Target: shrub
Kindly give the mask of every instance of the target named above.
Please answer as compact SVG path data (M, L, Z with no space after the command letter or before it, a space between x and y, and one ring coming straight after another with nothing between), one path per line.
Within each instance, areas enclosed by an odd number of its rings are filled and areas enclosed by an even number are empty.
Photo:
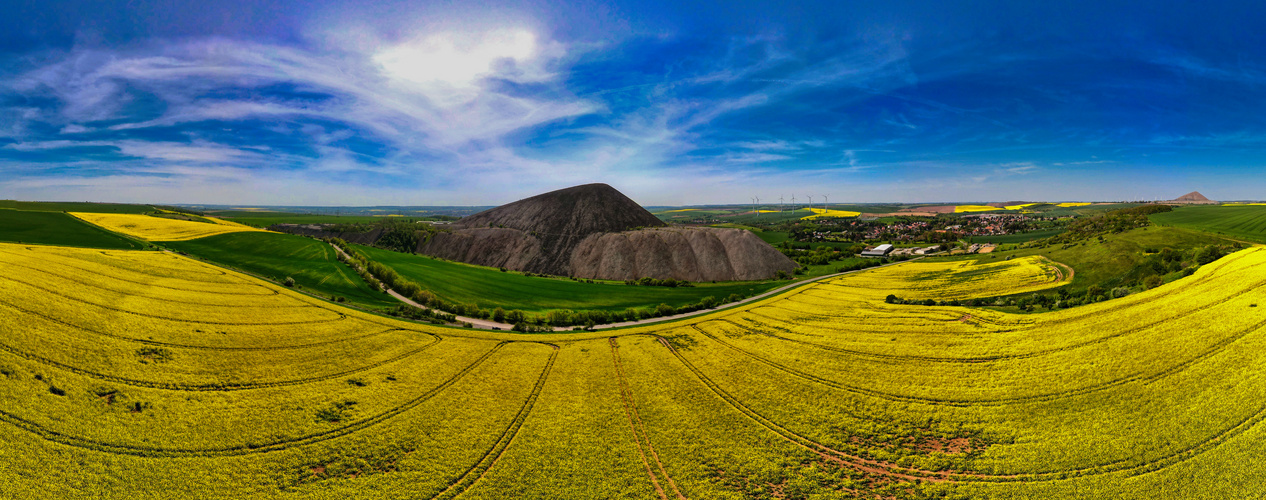
M1144 286L1148 289L1156 288L1164 283L1164 279L1158 275L1152 275L1144 278Z
M141 358L140 361L147 364L150 362L161 363L172 359L172 354L170 350L163 348L145 347L137 350L136 355Z
M338 422L348 418L349 414L356 402L348 400L349 401L338 402L330 407L319 410L316 414L317 420L328 422Z
M295 280L291 277L286 277L283 284L287 287L294 287L296 283L295 284Z

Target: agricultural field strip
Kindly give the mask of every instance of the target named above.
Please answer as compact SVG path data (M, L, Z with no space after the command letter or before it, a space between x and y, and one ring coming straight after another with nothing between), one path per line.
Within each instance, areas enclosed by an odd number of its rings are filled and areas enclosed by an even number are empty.
M49 260L46 256L32 256L0 251L0 255L6 255L25 260L25 263L5 260L4 264L17 265L29 268L31 264L37 264L61 271L68 269L77 272L97 274L119 281L155 287L186 291L197 291L205 293L222 294L233 293L229 291L216 290L212 287L260 288L267 292L254 294L237 292L241 295L275 295L277 291L260 283L248 281L242 277L228 274L214 275L207 273L181 273L176 270L148 263L141 263L129 260L121 262L105 263L58 255L58 261ZM178 282L201 287L196 290L154 284L150 282L137 280L145 278L171 280ZM142 264L144 271L123 266L124 263ZM217 279L194 279L190 274L203 274ZM71 260L83 263L90 267L71 264ZM157 274L159 272L169 272L173 275Z
M645 425L638 413L636 404L630 387L626 379L618 350L618 342L616 337L609 337L609 343L612 351L613 361L617 375L617 379L625 412L636 442L642 463L655 489L661 498L667 500L667 496L655 473L651 468L647 455L647 450L655 462L658 470L662 476L669 484L678 500L686 498L680 491L675 482L667 472L646 431Z
M932 323L944 323L963 320L966 315L973 321L972 325L977 331L994 333L1012 330L1033 325L1037 321L1024 317L1007 317L994 314L987 310L973 310L968 314L966 309L946 307L936 308L921 306L903 306L897 307L886 305L879 299L856 301L837 300L834 304L818 296L801 295L794 298L745 310L768 317L779 312L795 316L796 321L807 321L832 325L855 324L873 324L874 320L881 318L886 322L910 322L926 325ZM831 314L831 309L837 309L839 314ZM785 322L787 318L778 318Z
M170 278L197 283L245 285L261 288L269 287L228 270L170 252L133 251L118 256L104 251L96 252L85 255L54 251L66 249L62 247L38 247L26 246L27 253L12 251L7 246L0 244L0 253L19 258L36 259L41 263L54 263L58 265L91 272L114 271L150 276ZM187 264L183 268L165 266L174 262ZM92 266L87 268L71 264L70 261ZM212 279L194 279L199 276L204 276ZM48 257L55 257L59 261L54 261ZM160 276L159 272L164 272L169 274ZM101 257L97 257L94 253L99 253Z
M733 350L774 368L799 378L848 392L892 401L909 402L952 407L999 406L1050 401L1097 392L1133 382L1152 383L1162 378L1176 374L1189 367L1219 353L1237 341L1266 327L1266 319L1229 337L1223 339L1191 358L1153 373L1145 374L1141 372L1086 387L1045 394L1007 398L987 399L963 399L929 398L897 394L846 384L810 374L782 364L760 355L738 347L704 330L698 324L690 325L703 335Z
M498 342L493 348L439 385L405 403L367 418L355 421L345 426L303 436L261 444L243 445L214 448L168 448L122 445L81 438L56 431L0 409L0 419L34 434L46 440L70 446L117 454L156 457L196 456L200 457L221 456L231 456L272 452L299 446L304 446L348 435L386 421L424 403L461 379L510 342Z
M0 307L7 307L42 319L49 322L59 324L77 330L114 339L148 345L200 350L223 351L266 351L302 349L356 341L374 337L396 331L417 333L427 335L434 335L420 330L413 330L402 328L387 328L356 336L339 338L332 340L302 344L271 346L215 346L164 342L113 334L100 330L73 324L12 303L0 298Z
M1026 324L1039 324L1048 326L1081 320L1087 317L1095 317L1102 316L1105 311L1101 309L1092 309L1081 308L1068 310L1067 315L1051 318L1043 318L1039 321L1033 321ZM1193 290L1195 286L1205 285L1213 277L1225 267L1250 255L1249 253L1227 256L1227 262L1221 262L1217 265L1212 266L1208 272L1196 277L1193 281L1186 282L1186 290ZM1264 283L1259 282L1221 300L1193 309L1171 314L1173 316L1198 312L1249 292ZM777 301L769 304L758 306L802 314L807 314L802 311L795 310L777 306ZM1242 272L1266 266L1266 261L1241 267L1238 271ZM783 319L757 313L754 307L745 311L776 321L783 321ZM857 315L831 316L816 314L816 316L831 318L834 322L839 318L852 319ZM1123 307L1136 304L1135 299L1128 299L1124 301L1111 303ZM785 302L801 303L793 297L788 296ZM806 296L826 299L823 297L806 294ZM887 319L892 317L886 313L882 318ZM867 303L864 299L857 303ZM807 288L804 292L810 292Z
M0 343L0 350L21 358L95 379L118 383L132 386L181 391L201 391L222 392L302 385L347 376L366 371L416 355L441 342L443 338L434 334L422 332L435 338L434 340L419 347L375 363L335 373L311 377L281 381L250 383L227 383L189 384L140 380L100 373L67 364L17 349L6 344Z
M197 269L167 267L148 261L163 261L174 260L178 261L182 258L170 252L159 252L128 250L98 250L90 252L85 257L84 252L66 252L75 249L70 247L19 245L8 243L0 243L0 253L22 258L42 257L41 262L52 262L49 257L107 267L130 272L139 272L134 269L124 267L124 263L142 265L149 270L159 270L172 273L172 276L191 281L200 281L189 278L190 275L216 276L234 278L236 283L250 284L244 280L233 276L228 271L193 260L188 261L197 265ZM30 253L23 253L11 250L16 246ZM93 259L97 254L108 259L108 264L99 258ZM62 261L60 265L71 266ZM91 269L98 271L102 269Z
M499 460L511 444L529 415L542 390L559 354L559 347L553 344L541 343L552 348L552 352L533 389L509 427L504 430L495 444L469 469L459 478L432 498L437 499L450 499L459 496L475 485ZM503 341L498 347L507 343Z
M738 327L766 336L830 351L862 357L882 359L953 363L980 363L1030 358L1085 347L1134 334L1169 321L1176 317L1197 313L1223 304L1246 294L1257 291L1259 287L1266 286L1266 280L1261 280L1237 292L1189 310L1175 311L1171 309L1166 311L1166 315L1142 325L1065 346L1056 347L1023 353L978 357L948 357L883 354L835 347L776 335L763 330L750 329L729 319L735 315L703 321L726 321ZM753 311L744 312L775 321L780 319L760 314ZM1043 327L1061 324L1072 321L1065 320L1060 322L1038 323ZM1014 330L991 331L990 333L1001 333L1025 330L1021 328Z
M260 326L306 325L326 323L347 319L347 314L330 310L339 316L335 318L319 319L299 321L263 322L234 322L199 320L171 317L135 311L113 306L99 304L83 298L74 296L46 287L7 276L0 276L1 279L20 284L79 303L121 313L162 320L194 324L217 325ZM312 309L328 311L318 307L312 307Z
M276 294L245 294L250 296L283 298L297 302L297 304L221 304L204 301L182 300L173 297L148 295L135 291L115 288L66 275L52 273L47 271L18 264L3 263L7 266L21 267L48 276L78 284L83 286L120 294L130 297L136 297L173 303L188 304L207 307L248 308L256 307L263 308L292 308L313 307L313 305L298 299L292 296ZM205 292L194 290L182 289L171 287L162 287L170 290L194 294ZM6 277L11 280L32 286L37 286L29 282ZM225 293L220 295L242 296Z
M1125 473L1131 476L1141 475L1178 464L1215 448L1220 444L1252 428L1266 419L1266 406L1222 431L1187 448L1175 451L1151 461L1138 464L1130 464L1130 458L1103 464L1060 471L1010 474L989 474L976 472L966 473L928 470L908 467L863 457L840 451L796 433L761 415L721 388L691 363L663 337L657 337L662 345L693 373L712 392L736 410L789 441L821 455L825 458L832 458L862 470L878 470L889 476L911 480L950 481L959 482L1039 482L1116 473Z
M153 287L182 291L202 293L232 295L247 295L258 296L279 295L278 291L258 283L242 281L234 282L192 280L187 277L178 278L146 273L117 266L108 266L96 262L98 269L92 269L75 266L62 262L41 261L42 265L60 266L125 282ZM209 285L240 286L246 285L264 289L269 293L250 294L237 291L195 290L155 284L148 282L133 280L103 273L103 267L154 278L163 279L172 279L189 283L196 283ZM8 261L2 261L6 265L12 265L29 269L36 269L29 266ZM0 251L0 254L5 254L23 257L28 257L8 252ZM75 259L85 262L92 262L79 259ZM232 276L225 273L224 276Z
M803 321L809 326L820 324L826 324L838 329L846 325L873 325L873 320L883 320L887 326L912 326L925 327L930 326L929 318L920 316L906 315L878 315L866 318L844 317L856 321L848 324L839 321L839 318L821 315L807 314L799 311L768 305L756 307L741 312L779 323L787 323L789 318L780 318L762 312L758 309L770 309L792 313L792 318L796 321ZM984 330L974 335L986 333L1009 333L1023 330L1020 325L1013 328L996 328ZM962 333L952 332L945 332L944 335L963 335ZM817 318L823 318L820 322ZM954 318L955 322L959 318Z
M75 212L67 212L72 216L111 231L150 241L179 241L232 232L253 231L264 231L264 230L240 224L224 224L170 219L141 214L110 214ZM207 218L213 222L215 218Z

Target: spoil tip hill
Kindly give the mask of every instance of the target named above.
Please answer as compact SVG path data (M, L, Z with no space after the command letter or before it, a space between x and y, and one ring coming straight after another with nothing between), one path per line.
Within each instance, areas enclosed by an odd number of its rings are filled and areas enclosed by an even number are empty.
M794 263L750 232L736 229L669 227L628 197L606 184L586 184L542 194L469 216L452 225L452 231L439 233L419 245L418 252L447 259L481 265L538 273L596 279L635 279L643 277L697 281L751 280L772 278L780 271L789 272L795 269Z

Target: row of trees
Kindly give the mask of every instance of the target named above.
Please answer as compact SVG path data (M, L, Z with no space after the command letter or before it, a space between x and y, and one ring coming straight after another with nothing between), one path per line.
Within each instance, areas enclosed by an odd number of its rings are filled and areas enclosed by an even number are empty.
M750 295L731 294L723 299L710 296L702 298L699 302L676 307L666 304L643 308L629 308L622 311L588 310L555 310L542 314L533 314L518 310L506 310L500 307L490 309L482 308L475 304L464 304L447 301L417 284L402 277L390 267L369 259L363 254L352 249L342 239L332 238L330 243L343 249L352 258L350 263L340 254L339 259L357 271L366 282L377 289L391 289L428 309L402 306L387 312L391 314L419 319L435 318L454 323L457 316L485 319L513 325L516 331L540 331L553 327L580 326L591 327L595 325L640 320L693 312L744 299ZM446 314L428 311L442 311Z
M1160 250L1146 249L1150 253L1131 269L1122 275L1099 284L1092 284L1081 290L1069 289L1066 285L1048 293L1034 293L1022 296L1006 296L958 300L904 299L894 294L887 297L885 301L891 304L902 304L936 306L1014 306L1025 312L1040 308L1049 310L1067 308L1124 297L1136 291L1151 289L1163 285L1170 277L1175 279L1192 275L1198 268L1242 247L1238 245L1209 245L1181 251L1166 247Z

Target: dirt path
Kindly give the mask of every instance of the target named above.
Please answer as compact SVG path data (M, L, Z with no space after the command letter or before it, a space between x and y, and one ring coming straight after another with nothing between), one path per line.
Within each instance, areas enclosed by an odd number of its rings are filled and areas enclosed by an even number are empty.
M475 318L456 316L457 323L468 323L476 328L496 330L511 330L513 325ZM431 309L408 298L391 289L385 289L389 295L403 303L425 310ZM347 263L355 268L359 271L359 266L356 266L354 259L341 248L331 243L330 246L346 259Z

